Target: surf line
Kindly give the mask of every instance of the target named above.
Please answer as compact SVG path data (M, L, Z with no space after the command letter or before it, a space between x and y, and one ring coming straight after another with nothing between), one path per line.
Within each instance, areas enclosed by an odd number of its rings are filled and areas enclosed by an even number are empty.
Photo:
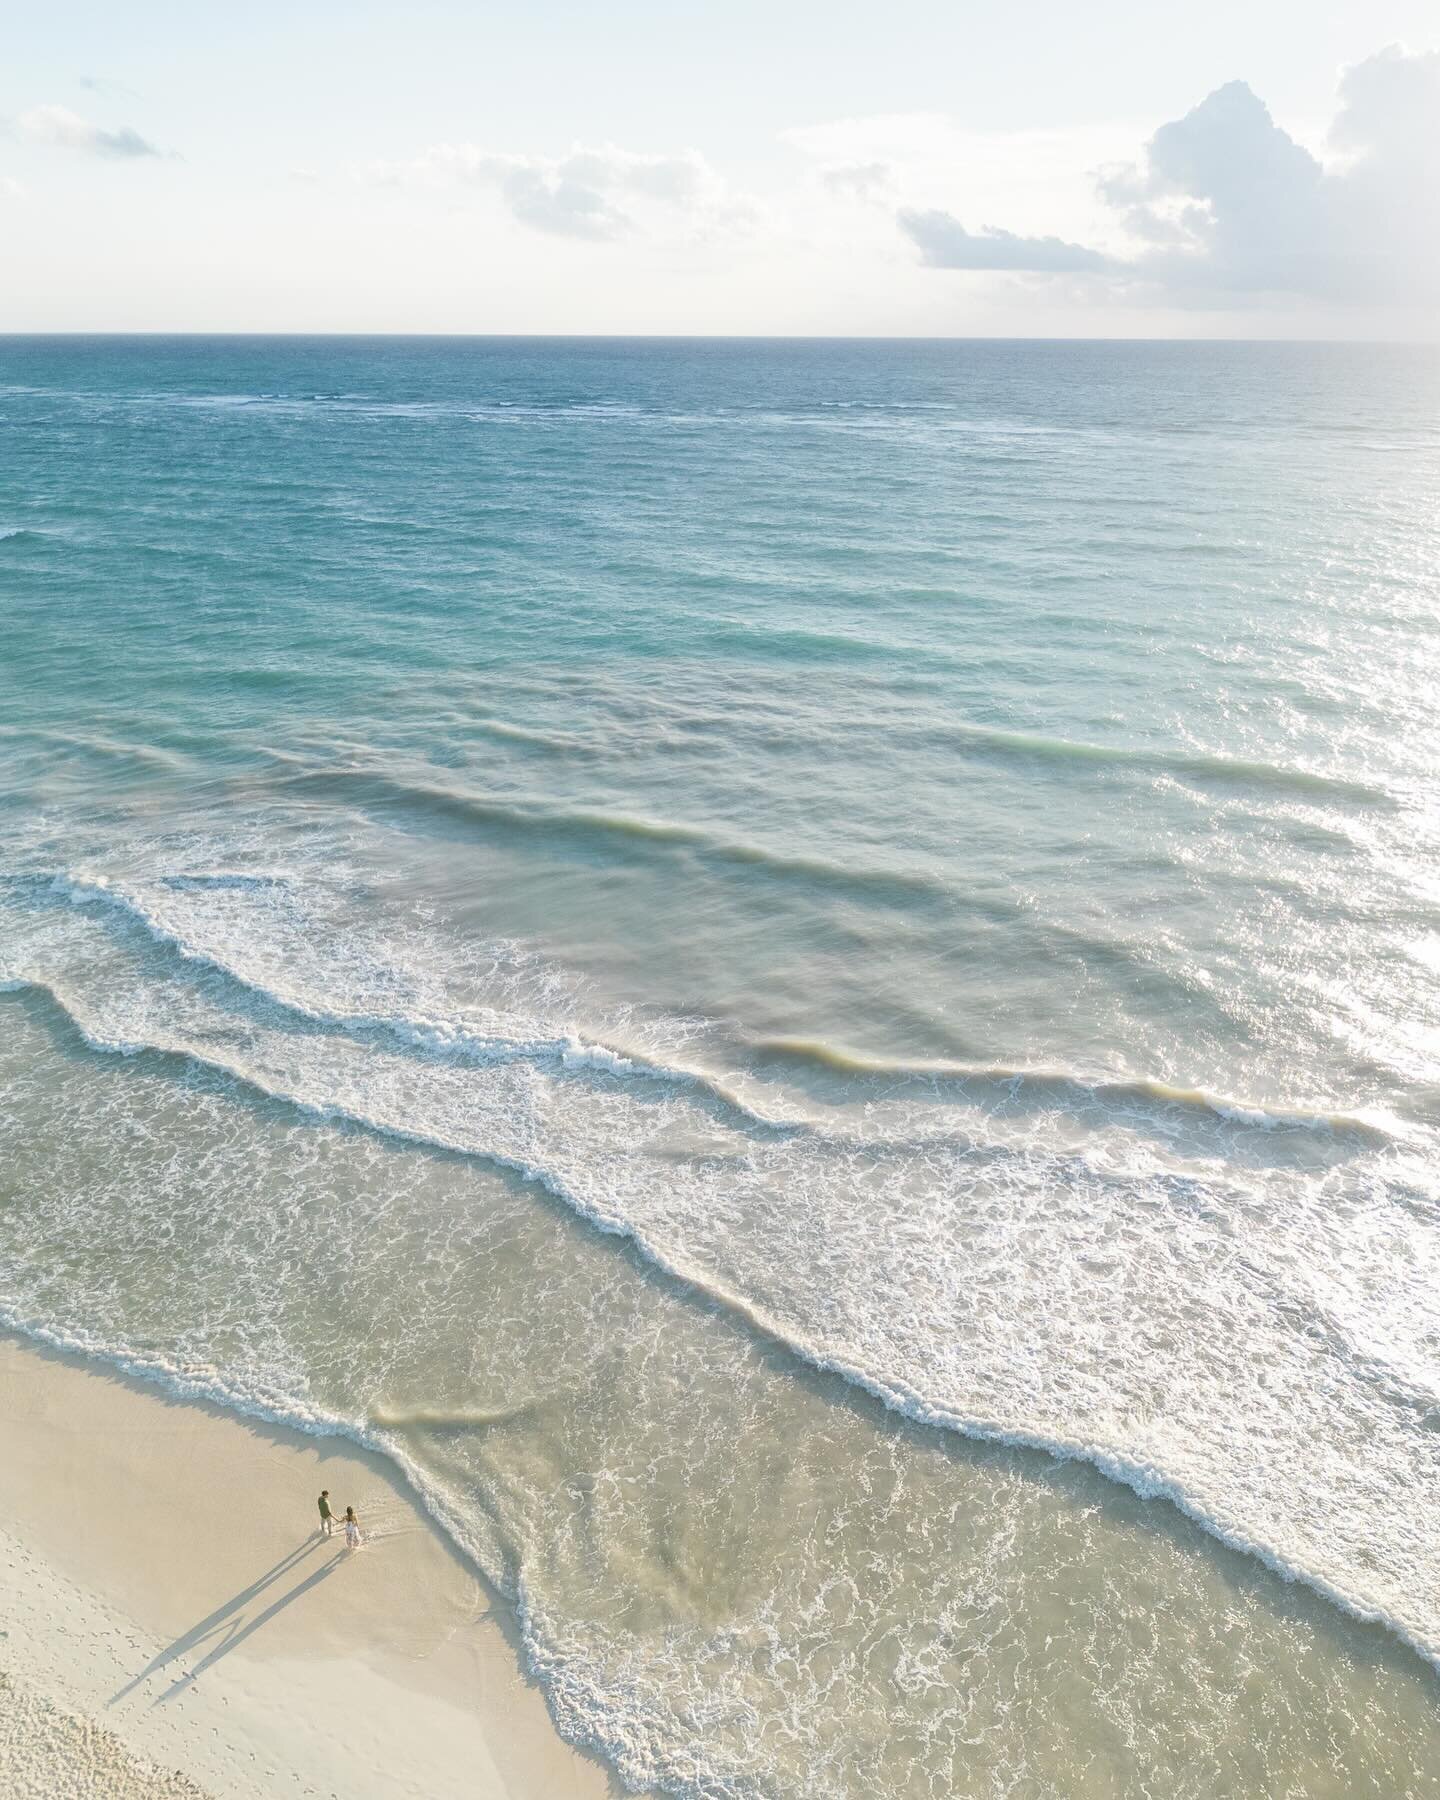
M110 1040L89 1030L54 988L44 982L11 977L2 984L6 992L33 991L48 999L95 1051L126 1056L153 1055L206 1069L246 1090L314 1119L343 1122L390 1140L479 1161L503 1169L536 1186L603 1234L628 1239L657 1270L705 1303L717 1307L781 1351L864 1392L913 1423L977 1440L1044 1452L1055 1459L1083 1461L1144 1499L1165 1499L1219 1541L1254 1558L1285 1581L1298 1580L1340 1610L1367 1623L1377 1623L1440 1672L1440 1635L1420 1622L1401 1617L1278 1552L1157 1467L1140 1462L1118 1445L1083 1441L1013 1422L960 1412L928 1397L909 1382L868 1369L787 1329L784 1324L688 1258L670 1252L630 1219L574 1192L550 1172L505 1153L377 1119L338 1104L303 1099L246 1070L183 1045Z

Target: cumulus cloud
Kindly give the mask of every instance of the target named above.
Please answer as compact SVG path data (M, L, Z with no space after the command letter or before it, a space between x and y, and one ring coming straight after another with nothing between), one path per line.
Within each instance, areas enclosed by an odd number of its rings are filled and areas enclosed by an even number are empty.
M728 194L725 185L703 156L692 150L655 154L632 152L610 145L595 147L577 145L561 157L500 153L465 144L435 146L408 165L388 165L367 171L372 180L395 181L410 178L454 178L495 188L516 220L536 230L558 236L604 241L624 236L656 213L712 224L736 221L746 209Z
M1403 301L1440 295L1440 53L1412 56L1392 48L1348 71L1340 87L1341 106L1328 137L1337 159L1328 166L1288 135L1244 82L1232 82L1153 136L1141 165L1102 176L1102 195L1121 211L1129 231L1156 247L1147 258L1147 272L1173 285L1249 291L1278 291L1339 300Z
M1232 81L1153 135L1138 162L1101 171L1098 192L1132 243L1123 258L1048 239L1020 239L1000 230L971 234L949 214L901 212L896 220L933 267L1059 272L1085 269L1160 288L1192 301L1278 293L1331 301L1420 304L1440 299L1440 53L1410 54L1393 46L1345 72L1324 161L1287 134L1244 81Z
M19 131L36 141L105 157L123 159L158 156L160 151L130 127L107 129L94 124L64 107L46 104L26 112L18 120Z
M1093 249L1052 236L1023 236L991 226L973 234L945 211L903 209L896 215L901 228L921 250L922 258L931 267L983 271L1025 271L1043 273L1101 272L1113 267L1112 259Z

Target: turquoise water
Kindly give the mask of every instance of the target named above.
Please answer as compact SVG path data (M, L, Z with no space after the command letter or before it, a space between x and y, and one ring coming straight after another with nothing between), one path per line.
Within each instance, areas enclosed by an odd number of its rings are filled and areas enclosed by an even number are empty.
M703 1796L1425 1793L1440 1777L1433 1664L1440 1655L1436 1106L1440 1106L1440 359L1434 351L1319 346L415 340L0 340L0 1132L0 1301L6 1320L246 1407L378 1444L512 1599L558 1723L634 1782Z

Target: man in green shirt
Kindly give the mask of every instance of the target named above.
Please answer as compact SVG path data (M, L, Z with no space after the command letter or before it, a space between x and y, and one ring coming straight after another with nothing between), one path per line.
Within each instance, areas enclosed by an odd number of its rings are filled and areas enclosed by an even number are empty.
M328 1537L333 1534L334 1526L334 1520L329 1499L329 1490L322 1490L318 1498L318 1507L320 1518L320 1528L322 1535Z

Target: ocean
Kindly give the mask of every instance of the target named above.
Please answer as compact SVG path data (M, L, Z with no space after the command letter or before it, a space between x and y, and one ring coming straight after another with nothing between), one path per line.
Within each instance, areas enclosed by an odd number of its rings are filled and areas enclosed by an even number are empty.
M1440 1779L1440 351L1343 345L607 340L9 338L0 361L0 1323L237 1408L379 1448L510 1601L558 1727L638 1787L732 1800L1432 1795Z

